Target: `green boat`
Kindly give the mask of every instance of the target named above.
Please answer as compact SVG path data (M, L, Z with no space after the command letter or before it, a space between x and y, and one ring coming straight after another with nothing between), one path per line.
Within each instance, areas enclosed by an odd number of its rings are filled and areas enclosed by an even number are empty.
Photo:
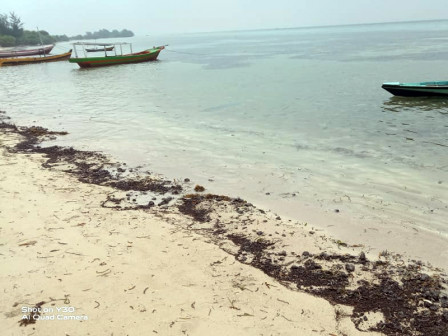
M436 81L434 82L406 83L393 82L387 83L383 83L382 88L396 96L413 97L438 96L448 96L448 81Z
M73 44L75 57L69 59L69 63L77 63L82 68L86 68L106 66L116 65L120 64L137 63L152 61L156 60L161 50L165 49L165 46L161 46L135 53L132 52L132 45L129 43L120 42L116 43L92 43L78 42ZM87 46L103 47L104 56L98 57L87 57ZM123 54L123 46L129 47L131 53ZM85 57L79 57L78 55L79 48L80 46ZM106 46L110 46L114 45L113 52L110 52ZM120 52L116 52L118 48Z

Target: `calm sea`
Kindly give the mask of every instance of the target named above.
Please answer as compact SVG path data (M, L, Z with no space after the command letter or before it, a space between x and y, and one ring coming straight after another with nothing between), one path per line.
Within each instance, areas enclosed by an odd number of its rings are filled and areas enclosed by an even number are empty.
M351 217L357 229L371 222L429 230L448 237L448 99L415 99L394 97L380 88L383 81L410 82L448 80L448 21L428 22L188 34L136 37L128 40L136 51L163 44L170 45L160 54L158 62L85 70L67 62L0 68L0 109L7 111L16 123L27 125L35 124L71 133L56 143L85 149L105 151L133 165L141 165L172 178L189 178L213 192L242 197L256 204L301 220L312 220L318 213ZM54 49L58 53L68 49L69 44L61 44Z

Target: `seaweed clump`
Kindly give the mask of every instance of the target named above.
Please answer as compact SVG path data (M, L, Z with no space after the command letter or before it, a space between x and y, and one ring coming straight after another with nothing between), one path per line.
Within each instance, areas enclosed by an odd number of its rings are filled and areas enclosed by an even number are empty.
M249 264L261 270L268 275L277 279L281 278L281 273L280 275L282 269L280 265L275 265L272 260L265 251L276 243L263 238L257 238L256 240L252 240L245 236L241 235L229 234L227 238L239 247L236 258L244 263L250 256L251 260Z
M441 336L448 335L448 296L442 292L447 281L438 275L431 276L421 272L421 266L418 262L405 265L396 265L386 262L374 262L368 261L362 252L361 257L346 254L344 255L323 253L315 256L305 251L289 268L286 264L280 264L273 257L274 253L272 248L275 243L260 238L241 235L228 235L227 238L240 248L235 256L237 260L255 267L284 284L295 284L296 288L326 299L333 304L347 305L353 307L352 321L360 331L367 331L361 325L368 320L369 313L378 312L382 314L383 320L368 328L369 331L377 331L392 336L413 336L417 335L426 336ZM361 279L355 282L352 274L354 267L359 267L361 271L369 272L374 278L369 280ZM351 267L347 267L346 261L351 261Z
M294 250L287 252L279 249L284 246L281 238L268 238L273 235L256 227L265 220L259 217L250 204L242 200L209 194L205 195L192 194L183 196L179 211L204 224L197 229L221 247L223 239L232 242L236 249L226 248L227 252L235 256L236 260L257 268L288 287L307 292L313 295L324 298L335 305L339 304L353 307L351 318L356 328L361 331L375 331L392 336L448 336L448 297L446 293L447 281L445 275L418 261L404 262L399 255L389 254L381 254L379 260L369 260L363 251L357 256L349 253L330 253L324 252L313 254L307 251ZM213 210L225 205L228 218L224 220L218 213L212 217ZM375 320L370 321L372 313L377 313ZM255 226L249 231L250 224ZM433 275L425 274L433 271Z
M212 221L210 215L216 208L220 204L224 203L228 203L242 205L248 207L252 205L243 200L239 198L231 198L227 196L211 194L199 195L201 194L187 194L180 199L180 203L178 206L178 210L182 213L191 217L196 221L203 223Z
M26 318L21 317L23 318L20 320L19 321L19 325L22 326L26 326L30 324L35 324L41 314L41 307L47 302L42 301L38 303L32 308L33 313L29 315L28 314Z

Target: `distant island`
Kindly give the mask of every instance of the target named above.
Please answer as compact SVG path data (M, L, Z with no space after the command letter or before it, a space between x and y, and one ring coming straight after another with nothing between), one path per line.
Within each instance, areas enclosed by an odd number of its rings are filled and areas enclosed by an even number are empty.
M87 31L85 35L78 35L70 37L69 40L92 39L117 38L115 37L133 37L134 33L132 31L125 29L121 29L123 30L119 31L115 29L111 31L110 31L106 29L102 29L100 30L92 33Z
M0 47L9 47L21 45L31 45L50 44L63 41L75 40L96 39L131 37L135 35L132 31L125 29L119 31L115 29L111 31L105 29L101 29L95 32L87 32L83 35L78 35L69 37L66 35L50 35L46 30L32 31L23 29L23 23L18 15L13 12L6 14L0 14Z

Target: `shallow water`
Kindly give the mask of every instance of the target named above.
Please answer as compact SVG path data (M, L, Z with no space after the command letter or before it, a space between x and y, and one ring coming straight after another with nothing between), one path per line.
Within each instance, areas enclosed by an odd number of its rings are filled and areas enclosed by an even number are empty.
M447 79L448 43L447 45L448 21L355 26L137 37L131 39L135 51L155 45L169 44L156 62L85 70L67 62L0 68L0 106L19 124L36 124L71 133L57 142L80 148L105 151L134 165L144 165L171 178L190 178L197 183L205 185L209 191L243 197L261 206L266 206L298 219L308 219L300 212L306 204L314 210L332 214L336 209L357 221L361 228L365 220L424 229L448 237L448 99L398 98L381 89L381 83L388 81L415 82ZM63 43L55 53L69 47Z

